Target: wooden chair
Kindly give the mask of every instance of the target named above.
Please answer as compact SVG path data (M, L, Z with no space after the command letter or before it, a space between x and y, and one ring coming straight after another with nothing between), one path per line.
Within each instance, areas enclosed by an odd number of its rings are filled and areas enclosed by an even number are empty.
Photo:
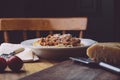
M43 31L49 31L50 34L53 34L53 31L59 30L62 31L63 34L67 32L65 31L73 30L78 31L79 29L79 37L83 37L83 31L86 30L87 26L87 17L80 17L76 18L0 18L0 31L3 31L4 39L5 42L9 42L9 31L11 31L22 30L23 38L25 41L27 38L27 31L31 30L32 31L36 31L36 37L40 37L42 35L38 32Z

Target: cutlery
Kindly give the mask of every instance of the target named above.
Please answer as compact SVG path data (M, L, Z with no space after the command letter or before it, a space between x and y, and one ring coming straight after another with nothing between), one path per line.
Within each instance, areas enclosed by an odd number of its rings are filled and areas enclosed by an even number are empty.
M0 55L2 57L6 59L12 57L10 56L14 56L14 55L23 51L24 51L24 48L19 48L17 49L12 52L8 54L3 53L3 54Z
M104 62L100 62L98 63L94 61L89 58L77 57L79 58L70 57L71 60L83 63L89 65L94 65L99 66L106 69L116 73L120 74L120 68L117 67Z

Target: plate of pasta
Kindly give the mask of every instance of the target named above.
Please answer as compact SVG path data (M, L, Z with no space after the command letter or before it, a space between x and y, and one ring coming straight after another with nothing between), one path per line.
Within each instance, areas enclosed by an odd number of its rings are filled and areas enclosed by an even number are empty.
M72 35L70 34L65 34L63 35L59 34L55 34L53 35L49 35L46 37L37 38L33 39L26 40L21 42L22 45L27 47L31 48L33 52L41 58L50 59L66 59L70 57L71 56L75 56L73 57L78 56L86 56L86 49L90 46L96 43L97 41L91 39L81 38L72 37Z

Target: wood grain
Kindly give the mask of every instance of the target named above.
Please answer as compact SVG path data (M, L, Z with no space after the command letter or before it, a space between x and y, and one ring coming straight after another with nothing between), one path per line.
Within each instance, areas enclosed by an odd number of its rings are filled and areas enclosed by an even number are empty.
M96 69L94 66L94 68L83 65L79 63L75 63L72 61L66 61L64 62L63 62L55 66L49 68L42 71L40 71L36 73L32 74L21 79L19 80L120 80L120 76L116 74L110 72L102 69L98 67Z
M45 60L41 60L37 62L28 63L24 63L24 65L20 72L15 73L13 72L8 68L6 69L4 73L0 73L0 80L19 80L19 79L34 73L48 68L60 62L52 61Z
M71 30L81 31L80 32L80 36L81 38L83 34L82 33L85 29L86 31L87 25L87 17L77 17L75 18L0 18L0 31L3 31L4 33L4 41L6 42L10 42L9 40L9 36L8 31L14 31L19 30L23 31L23 40L26 40L27 38L27 31L37 31L36 37L37 36L38 38L40 35L41 34L37 32L41 31L50 31L50 34L54 33L52 32L58 30L64 31L63 33L65 33L65 31ZM15 36L14 34L13 36Z
M87 26L87 18L85 17L79 17L81 18L77 17L79 18L1 18L0 21L1 21L0 24L1 22L0 26L0 30L86 30Z

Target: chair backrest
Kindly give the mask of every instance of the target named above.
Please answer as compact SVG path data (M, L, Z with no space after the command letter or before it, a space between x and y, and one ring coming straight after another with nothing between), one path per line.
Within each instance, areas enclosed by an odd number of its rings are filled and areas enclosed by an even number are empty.
M87 17L79 17L77 18L0 18L0 31L3 31L4 35L4 40L5 42L9 42L9 35L8 31L23 30L23 36L24 40L27 39L27 34L26 32L30 30L35 30L36 32L36 37L40 37L40 35L39 31L47 31L45 30L49 31L50 35L51 34L54 32L52 31L61 30L63 34L67 31L70 30L75 30L79 31L78 30L80 31L79 36L80 37L84 36L83 35L83 31L86 30L87 26Z

